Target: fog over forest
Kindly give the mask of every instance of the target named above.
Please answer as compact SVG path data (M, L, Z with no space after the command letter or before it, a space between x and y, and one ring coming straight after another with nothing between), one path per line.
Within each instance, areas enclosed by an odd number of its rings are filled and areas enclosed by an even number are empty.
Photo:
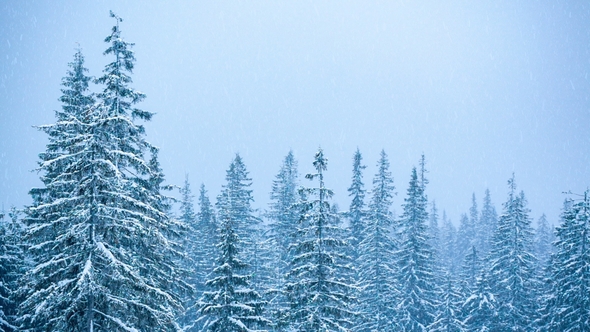
M589 191L590 119L590 6L572 1L550 3L480 2L421 3L301 2L196 4L180 1L158 4L129 1L67 2L7 1L0 17L0 331L125 331L590 331L590 202Z

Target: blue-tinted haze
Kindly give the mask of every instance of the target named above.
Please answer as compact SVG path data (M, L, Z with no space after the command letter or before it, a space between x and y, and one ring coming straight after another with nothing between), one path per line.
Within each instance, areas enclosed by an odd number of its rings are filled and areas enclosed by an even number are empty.
M158 114L147 126L148 140L161 147L161 161L169 182L180 185L188 172L194 188L203 181L213 196L219 192L227 167L237 151L241 154L253 180L255 206L265 209L273 177L290 148L294 150L302 174L311 171L312 156L320 145L329 159L327 184L335 190L341 209L349 205L346 189L350 183L353 152L359 147L368 166L364 177L368 188L381 148L389 155L398 193L394 205L399 213L412 168L425 153L430 182L427 193L455 222L470 206L471 192L475 192L480 203L485 189L489 187L498 210L506 197L508 177L515 171L517 183L526 193L535 219L544 211L555 224L566 190L581 193L590 183L590 5L583 1L465 1L356 1L217 1L213 2L179 1L156 2L144 1L7 1L0 3L0 204L21 206L31 203L26 191L41 184L33 170L48 138L31 126L54 122L53 110L59 109L60 82L79 42L92 75L99 76L108 59L102 55L113 20L108 15L110 8L125 19L121 26L125 40L134 42L137 60L133 86L149 96L140 106Z

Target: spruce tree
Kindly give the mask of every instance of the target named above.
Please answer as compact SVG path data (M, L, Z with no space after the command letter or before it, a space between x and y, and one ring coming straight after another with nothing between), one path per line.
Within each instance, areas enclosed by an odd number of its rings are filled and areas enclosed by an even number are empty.
M444 285L443 285L439 303L437 306L437 313L432 324L426 329L430 332L460 332L467 331L465 325L461 319L461 315L462 295L453 283L451 276L447 274L444 278Z
M270 208L266 216L270 219L268 239L269 247L267 256L272 258L272 262L273 266L268 267L270 274L268 285L269 308L275 321L275 329L279 330L289 324L285 320L288 308L288 298L284 291L286 279L285 278L288 269L290 257L290 246L293 241L292 237L295 233L299 216L297 212L296 205L299 198L297 191L298 176L297 163L292 152L291 150L284 159L280 169L273 182L270 197L271 199Z
M548 265L551 256L553 252L553 248L552 244L555 239L554 228L551 224L550 226L545 214L542 214L537 223L537 226L535 234L535 255L538 261L538 270L540 274Z
M552 256L551 273L550 279L551 283L550 295L545 301L544 316L541 321L541 331L590 331L590 202L589 191L586 191L581 200L566 204L566 209L562 216L562 222L557 228L556 253Z
M231 204L231 197L236 197L226 189L231 186L230 182L236 179L228 178L228 183L222 195L226 195L225 204L219 204L219 239L216 266L213 271L212 277L206 281L206 285L210 290L204 293L202 301L201 316L195 325L202 325L205 331L218 332L243 332L257 330L269 325L270 321L263 317L263 303L258 292L252 288L248 265L243 258L245 254L243 250L245 244L241 239L238 231L244 220L237 218L238 214L230 209L237 208Z
M298 229L294 237L295 241L292 245L293 255L290 266L286 288L290 301L290 314L291 329L297 331L346 331L352 326L354 313L351 308L354 297L355 288L351 283L348 263L346 234L343 229L333 222L337 220L332 211L329 201L334 193L324 185L324 173L327 169L327 161L321 149L315 154L314 166L317 172L305 175L308 180L318 180L318 186L302 189L303 195L307 200L299 202L300 216Z
M475 287L462 306L463 322L468 331L476 331L480 332L489 331L504 331L498 328L498 304L489 284L489 276L483 268L476 280Z
M462 291L468 296L474 291L477 281L477 277L480 275L482 267L482 263L478 255L478 251L473 245L465 257L462 267L460 275L460 279Z
M392 205L395 187L393 183L393 178L389 169L389 162L386 154L383 150L377 165L378 171L373 180L373 187L371 191L371 199L364 223L365 227L362 232L362 240L359 245L357 263L359 285L361 289L359 297L361 320L354 329L358 331L394 331L394 318L395 304L390 300L397 296L394 277L396 273L393 258L397 245L391 235L391 228L393 224L393 217L390 210Z
M9 286L10 282L8 277L11 269L14 263L12 258L7 254L8 250L8 238L6 222L4 218L4 213L0 213L0 331L4 332L7 331L12 331L17 328L11 324L10 313L9 311L13 304L10 298L12 293L12 291Z
M428 215L426 209L427 203L424 191L423 181L419 180L415 166L412 171L409 187L403 208L403 213L399 222L400 231L399 235L401 243L396 255L398 266L397 282L399 286L399 297L397 301L397 323L400 329L406 331L425 331L434 320L436 299L435 290L434 265L432 250L428 243L427 228Z
M199 229L199 235L203 236L203 241L198 243L202 246L200 250L201 258L201 263L198 264L202 271L202 275L209 275L213 271L215 263L214 264L217 251L216 247L219 242L218 235L218 225L213 207L210 201L205 185L201 184L199 191L198 201L197 226Z
M0 331L4 332L17 331L18 329L15 322L17 306L20 300L19 295L19 283L25 268L25 256L21 239L23 228L18 216L19 212L13 207L7 217L3 210L0 214Z
M473 224L471 219L469 218L467 214L462 214L461 217L459 227L457 233L457 243L456 252L455 256L457 260L457 267L461 266L463 259L468 253L471 247L475 245L475 237L476 233L475 224Z
M209 265L206 261L213 259L209 252L205 252L205 243L211 240L199 223L194 207L194 198L187 175L186 175L183 187L179 189L181 194L179 212L180 214L179 219L188 229L187 233L184 239L183 247L185 251L185 258L183 262L188 275L186 279L193 291L191 295L184 298L185 312L179 321L185 331L199 331L201 327L195 323L198 317L199 302L196 300L201 298L205 289L205 281L208 275L208 271Z
M538 284L535 272L536 260L533 254L533 234L524 193L517 194L514 176L508 181L509 187L508 199L504 205L504 211L498 222L498 226L494 235L489 261L491 286L498 302L498 324L495 328L502 331L531 331L537 310L537 294Z
M497 214L494 206L491 201L491 196L489 190L490 189L486 189L484 196L483 207L482 205L481 214L479 220L479 225L477 228L477 234L476 247L479 248L480 256L483 257L487 257L491 249L492 237L494 233L497 226Z
M184 282L178 276L175 262L178 246L176 232L179 225L166 214L166 199L160 192L163 176L157 162L157 149L145 141L143 126L136 124L135 119L149 120L153 114L133 107L146 96L130 87L134 58L130 43L123 41L119 27L121 19L110 13L118 21L105 41L110 44L105 54L114 56L114 61L108 64L98 82L105 85L95 104L88 90L89 78L84 74L83 57L78 52L63 83L62 110L57 112L57 123L39 128L49 135L47 150L40 155L39 169L43 174L44 187L31 190L33 204L26 209L27 239L30 243L29 252L32 256L33 267L27 271L23 291L26 297L20 307L20 322L22 330L155 330L170 331L178 329L175 317L181 306L175 290Z
M353 252L356 252L358 245L362 240L362 233L364 228L363 221L364 207L365 205L364 200L366 193L362 179L363 176L362 171L367 167L362 164L362 156L360 152L357 148L353 157L353 172L351 186L348 188L349 196L352 197L351 203L347 214L351 231L352 238L351 239L351 245L353 249ZM382 151L382 159L383 157L384 151Z
M445 210L443 211L441 231L440 232L440 250L438 258L441 263L443 268L448 271L451 276L456 276L458 272L457 251L457 232L455 227L451 221L447 218Z
M428 232L429 242L436 260L440 260L441 250L442 250L441 245L441 234L439 226L439 219L438 210L435 201L432 201L429 216Z
M248 177L249 173L240 155L236 154L229 167L226 173L226 184L223 186L222 191L217 198L216 206L219 220L230 218L235 225L235 229L243 244L244 260L251 270L254 285L259 285L259 280L256 271L259 267L259 256L258 247L261 240L260 231L260 219L254 216L254 210L251 205L254 200L251 189L252 179Z

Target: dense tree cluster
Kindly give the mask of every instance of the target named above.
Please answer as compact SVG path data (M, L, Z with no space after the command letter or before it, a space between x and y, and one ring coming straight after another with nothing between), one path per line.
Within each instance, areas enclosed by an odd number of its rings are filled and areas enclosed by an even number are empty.
M256 211L247 165L238 153L234 156L226 173L226 182L213 204L203 184L194 196L187 177L177 202L163 194L168 188L158 161L158 149L148 142L141 121L149 121L153 114L137 107L146 96L130 86L135 59L130 44L121 37L120 18L110 13L117 22L105 40L110 61L96 81L87 74L81 51L77 51L62 84L62 105L53 124L39 127L48 137L47 148L38 157L43 187L31 189L32 205L0 214L0 331L462 331L590 331L590 198L587 193L567 198L556 230L544 214L533 229L524 191L518 192L514 175L508 182L508 194L499 216L486 190L480 209L474 193L471 198L471 208L461 217L457 228L426 194L428 182L424 155L411 171L406 193L400 200L403 211L397 218L392 211L396 190L388 155L382 150L370 188L365 190L363 157L358 148L353 156L349 209L340 212L331 201L333 193L325 184L329 164L322 148L314 155L313 173L305 175L309 187L299 182L298 164L292 151L286 155L270 189L270 203L266 211Z

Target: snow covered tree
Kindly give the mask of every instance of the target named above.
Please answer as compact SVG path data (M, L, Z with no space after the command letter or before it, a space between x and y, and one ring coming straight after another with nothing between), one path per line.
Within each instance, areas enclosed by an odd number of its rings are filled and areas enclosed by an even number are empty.
M289 151L282 164L280 169L273 182L270 195L271 201L269 211L267 215L271 222L272 235L276 240L282 255L282 260L287 259L288 251L291 240L290 238L296 229L299 216L295 207L299 197L297 192L298 178L297 163L291 150Z
M8 237L6 229L6 222L4 219L4 212L0 216L0 331L4 332L7 331L12 331L17 328L11 324L10 313L10 309L15 306L11 300L12 290L9 286L11 282L9 279L9 274L14 263L14 259L7 254L8 250Z
M479 244L477 243L478 227L480 223L478 213L479 215L478 208L475 193L472 193L472 202L471 206L469 210L469 221L470 223L473 227L473 244L471 245L475 246L478 251L482 249L478 247Z
M471 219L469 218L467 214L462 214L461 217L459 227L457 233L457 238L456 257L458 260L457 266L461 266L463 258L467 255L471 247L475 245L475 235L476 233L475 224L473 224Z
M442 288L442 292L439 303L437 306L437 314L432 324L426 329L430 332L460 332L467 331L464 324L461 319L461 314L462 296L453 283L451 277L448 273L444 278L444 285Z
M352 197L351 203L347 214L352 235L351 242L351 246L354 252L357 250L358 244L362 239L362 232L364 227L363 222L364 207L365 205L364 200L366 193L362 179L363 176L362 171L367 167L362 164L362 156L358 148L357 149L353 157L353 172L351 186L348 188L349 196ZM383 157L384 151L382 151L382 159Z
M497 328L498 324L498 304L495 297L490 288L488 277L484 269L480 273L480 274L476 280L475 288L465 301L462 307L463 317L463 322L467 330L476 332L497 331L499 332L503 330Z
M201 184L199 191L198 202L198 206L199 210L196 215L198 227L200 231L200 235L204 237L203 241L200 244L202 245L200 252L202 261L199 263L199 267L203 269L203 275L208 275L213 271L215 259L217 251L216 247L219 242L218 235L218 225L216 220L216 216L209 198L205 185Z
M487 257L491 249L491 240L497 226L497 214L495 208L492 203L490 194L489 189L486 189L484 196L483 206L482 207L476 234L477 237L476 242L476 248L478 248L481 257Z
M23 229L22 225L18 217L19 212L13 207L7 219L3 210L0 214L0 331L5 332L14 331L18 330L15 324L17 306L19 301L18 284L24 272L25 265L24 261L25 259L23 247L21 240Z
M297 182L298 176L297 163L291 150L289 151L282 164L280 169L273 182L270 197L271 199L270 208L267 215L270 221L269 227L270 231L268 236L270 245L267 255L273 258L272 263L274 266L268 268L270 275L268 282L268 288L269 308L275 321L275 328L279 330L289 323L284 321L289 306L287 296L284 292L285 283L286 281L285 276L288 271L290 256L290 246L293 241L292 237L295 233L299 216L296 208L296 204L299 198L297 191Z
M330 207L329 199L333 196L333 192L325 187L324 180L324 173L327 169L327 161L321 149L316 153L313 164L317 172L305 175L308 180L318 180L317 187L301 189L308 199L299 203L301 211L298 229L294 237L295 241L292 245L293 255L290 266L286 288L290 301L290 315L291 329L297 331L347 331L353 323L354 313L351 309L356 289L351 283L348 262L349 258L345 255L348 251L345 232L341 227L333 224L336 219Z
M378 165L378 171L373 180L373 187L371 191L371 200L366 215L362 232L362 240L358 247L358 256L356 265L358 270L358 279L361 290L359 297L361 320L355 328L356 331L394 331L394 318L395 304L391 300L396 297L394 278L395 274L395 266L393 259L397 246L391 235L391 227L393 223L393 217L390 211L395 188L389 166L387 155L382 151Z
M187 280L194 291L185 300L185 313L179 321L183 326L183 330L188 331L199 331L202 327L197 322L200 306L198 299L202 298L205 288L205 281L214 268L216 255L217 235L217 228L214 221L214 217L211 204L207 196L204 185L201 185L199 196L199 213L195 212L193 200L194 199L188 178L186 175L184 186L180 190L181 195L180 204L180 214L179 218L188 228L188 232L184 242L184 246L186 253L185 264L188 275Z
M541 328L542 331L590 331L590 202L589 191L585 191L581 201L572 202L562 216L562 224L557 228L556 253L552 256L550 297L545 301L544 315Z
M542 214L537 223L537 226L535 234L535 255L538 261L538 271L541 272L547 267L550 260L550 257L553 252L553 248L552 244L555 239L554 231L554 227L548 223L546 216Z
M482 267L482 263L478 255L478 251L473 245L466 256L465 256L463 265L461 270L460 277L461 286L464 293L468 295L472 293L475 288L478 276L480 275Z
M440 259L441 249L441 235L438 218L439 218L438 211L435 201L432 201L431 205L431 209L429 215L428 234L429 240L429 244L432 248L435 259Z
M236 208L229 203L234 196L228 191L229 182L222 195L226 195L228 204L220 205L219 216L219 239L217 260L212 278L206 281L206 286L211 290L205 292L202 301L203 305L200 311L202 315L199 319L203 321L202 325L205 331L218 332L243 332L257 330L269 324L269 320L262 316L264 304L258 292L251 287L251 276L248 272L248 265L242 258L245 253L240 251L243 243L238 232L240 225L245 220L237 218L237 213L225 210ZM228 178L228 182L233 181Z
M451 221L447 218L445 210L443 211L442 222L440 233L440 250L438 258L444 268L449 272L451 276L456 276L459 267L457 259L457 243L457 232L455 227Z
M260 229L259 230L260 219L254 216L254 210L250 204L254 201L250 187L253 181L248 177L249 173L240 155L236 154L229 167L226 173L226 184L223 186L222 191L217 198L216 206L219 220L230 218L235 225L237 233L243 244L244 260L252 271L252 283L259 286L259 280L256 271L259 267L259 256L258 247L261 240Z
M403 213L399 221L400 248L396 253L398 268L397 282L399 286L399 296L397 300L397 323L402 331L426 331L427 327L433 322L435 311L434 307L436 303L435 282L432 250L428 243L427 228L428 214L426 210L427 204L423 186L414 167L412 172L409 186L403 207Z
M533 254L533 234L524 193L517 194L514 176L508 181L509 187L509 194L508 199L504 205L504 211L498 222L498 226L494 235L489 261L490 269L490 283L499 305L498 310L498 324L497 329L503 331L530 331L537 311L537 295L538 283L535 273L536 260Z
M175 317L181 306L175 290L184 283L178 276L175 262L178 246L173 234L179 225L165 213L166 198L159 192L162 178L161 170L157 169L157 149L146 142L144 127L133 122L135 118L149 120L153 114L133 107L146 96L130 87L134 58L130 44L121 38L119 26L121 19L110 13L118 21L105 41L111 45L104 53L116 59L105 67L104 75L97 81L105 86L96 104L88 90L89 78L84 74L83 57L78 52L63 83L62 110L57 112L57 123L39 128L49 135L47 150L40 155L39 169L43 174L43 188L32 189L33 204L27 208L25 221L28 226L25 238L30 243L29 252L32 256L33 267L27 271L23 288L26 297L20 307L20 322L22 330L98 330L109 331L150 330L173 331L178 329Z

